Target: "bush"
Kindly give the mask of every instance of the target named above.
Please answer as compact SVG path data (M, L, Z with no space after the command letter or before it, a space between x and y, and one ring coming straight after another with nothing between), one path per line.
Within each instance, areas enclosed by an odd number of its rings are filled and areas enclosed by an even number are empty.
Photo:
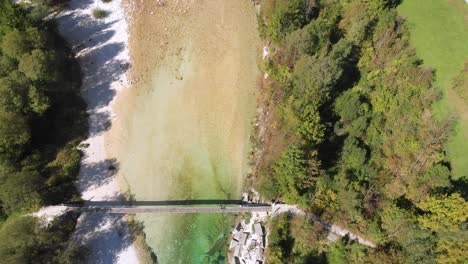
M291 1L279 2L277 7L271 17L268 21L267 34L273 41L278 42L282 41L286 35L297 29L301 28L305 24L306 20L304 9L304 5L305 1L301 0L295 0Z
M93 17L97 19L101 19L107 17L109 13L106 11L102 9L97 8L92 11L92 13Z

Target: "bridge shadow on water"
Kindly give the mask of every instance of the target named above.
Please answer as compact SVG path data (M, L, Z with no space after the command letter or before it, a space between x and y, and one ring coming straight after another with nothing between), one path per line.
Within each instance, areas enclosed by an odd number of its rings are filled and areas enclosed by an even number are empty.
M86 201L68 204L66 205L77 206L87 206L106 207L145 206L176 206L178 205L183 206L187 206L196 205L200 206L207 205L205 206L216 205L242 205L251 207L260 206L270 206L270 204L260 203L247 203L240 200L211 199L200 199L196 200L177 200L155 201Z

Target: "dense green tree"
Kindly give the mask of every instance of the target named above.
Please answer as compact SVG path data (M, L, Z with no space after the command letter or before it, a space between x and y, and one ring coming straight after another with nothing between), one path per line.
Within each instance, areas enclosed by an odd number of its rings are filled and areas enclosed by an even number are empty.
M55 160L54 160L48 164L48 167L54 171L54 172L47 182L48 185L55 185L61 181L69 181L78 173L81 156L80 152L72 142L64 148L59 152L57 154Z
M286 214L282 214L272 219L269 238L269 245L267 252L269 263L275 263L280 264L284 263L301 264L326 263L324 255L316 249L315 250L310 246L320 246L319 242L323 237L325 233L319 224L312 224L308 218L303 216L290 216Z
M38 209L42 204L41 196L38 192L38 188L41 184L40 172L27 170L8 175L4 181L0 186L0 199L2 202L2 206L5 212L9 214L16 211L20 211L32 209Z
M355 138L349 137L345 140L345 141L342 154L344 166L347 168L356 169L360 168L365 162L366 160L367 151L366 150L359 146L359 142Z
M298 132L306 139L313 144L318 144L322 142L325 134L326 126L322 124L320 115L317 109L311 105L307 105L302 109L300 111L300 116L301 122L298 128Z
M28 94L27 87L17 82L10 77L6 77L1 79L0 80L0 109L2 112L19 113L28 111L27 92Z
M76 246L69 246L62 241L73 231L74 227L73 220L75 217L71 215L66 215L54 221L53 225L47 227L39 224L37 219L31 216L15 217L9 220L0 227L0 237L3 237L0 241L0 254L2 257L0 263L10 264L11 263L45 263L58 264L81 263L85 263L84 258L83 250Z
M13 59L7 56L3 55L0 54L0 77L6 76L11 72L15 70L16 70L17 66L16 61Z
M41 50L35 49L29 54L24 54L21 58L19 64L19 70L25 74L28 78L34 81L41 80L52 81L56 80L56 74L57 70L56 67L59 66L56 62L53 54L49 52L45 52Z
M336 99L335 104L335 110L342 120L343 122L347 123L356 119L361 115L360 110L361 107L360 94L352 90L348 90L342 94Z
M22 55L26 54L31 48L31 44L25 33L17 30L14 30L7 33L2 37L2 41L0 46L3 53L8 56L15 59L20 59Z
M293 93L301 104L306 104L318 107L330 98L330 92L341 76L342 70L337 63L327 56L324 57L310 56L305 55L297 61L293 77L294 88Z
M28 98L29 96L29 104L32 110L36 113L40 115L44 113L50 106L50 101L48 97L41 91L32 85L29 89Z
M55 204L75 199L77 191L74 185L81 156L77 147L87 129L84 111L85 105L73 88L79 85L75 80L79 80L79 70L64 42L57 35L52 17L43 21L45 13L39 14L46 9L35 3L14 4L10 1L0 0L0 238L0 263L82 263L82 249L67 242L76 222L76 216L71 217L67 216L46 227L40 226L34 218L24 215L46 204Z
M279 194L284 197L285 201L292 203L297 203L300 199L301 195L310 187L310 180L307 174L306 166L307 162L305 157L305 153L297 143L289 147L278 161L274 167L274 179L278 186Z
M25 145L29 143L30 139L30 133L29 128L27 122L24 117L18 114L6 113L0 112L0 154L7 155L15 155L20 154L25 147Z
M313 35L307 28L303 28L294 31L288 35L286 40L286 44L290 53L307 54L313 55L318 51L319 47L317 36Z
M468 221L468 211L465 209L468 207L468 203L458 193L454 193L449 196L443 197L436 197L432 196L425 199L416 204L418 208L419 208L427 213L420 217L419 220L423 227L430 229L437 232L442 230L455 231L459 228L462 223Z
M10 1L0 1L0 36L6 32L11 31L15 29L19 29L19 30L23 29L24 25L27 21L26 16L26 11L22 8L15 4Z
M281 0L276 2L276 7L274 12L271 16L268 21L267 33L270 38L275 41L280 41L289 33L301 27L305 24L306 20L306 14L304 9L305 5L305 0L299 0L283 1Z
M437 263L446 264L457 264L466 262L468 258L468 251L466 250L468 247L468 230L462 230L462 231L445 236L440 239L437 244L436 251L438 254L437 259Z
M298 203L304 206L306 206L310 198L308 195L311 189L314 185L317 178L324 173L318 160L317 159L317 151L312 151L307 155L302 146L298 144L293 144L287 148L280 158L273 167L273 181L276 186L277 194L281 196L287 203Z
M443 150L455 122L451 118L437 119L432 117L432 105L441 98L441 93L433 83L434 73L419 60L410 45L405 22L398 16L395 8L399 1L391 0L320 1L311 13L307 1L262 0L261 25L265 29L267 41L273 42L267 68L270 80L265 82L273 105L277 105L280 122L274 122L270 129L274 140L289 143L267 148L266 167L272 182L270 188L287 202L294 202L332 221L336 221L373 239L381 245L376 249L364 249L351 243L333 245L326 249L329 263L459 263L466 257L464 253L467 216L462 209L467 207L462 184L450 181L451 171ZM285 245L277 242L268 256L275 263L296 263L295 250L305 253L318 249L317 245L306 246L284 234ZM292 218L281 224L281 232L291 231ZM462 86L459 80L456 85L460 91ZM317 149L313 155L308 152Z
M43 31L36 27L30 27L26 29L25 33L30 43L31 48L34 49L43 49L47 48L48 43L47 39L52 37L47 35L47 32Z

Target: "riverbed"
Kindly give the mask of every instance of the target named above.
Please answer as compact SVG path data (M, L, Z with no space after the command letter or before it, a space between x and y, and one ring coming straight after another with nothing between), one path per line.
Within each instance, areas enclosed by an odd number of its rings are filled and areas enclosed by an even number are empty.
M154 1L134 2L127 12L131 17L129 26L131 67L130 72L131 87L118 95L114 107L115 115L112 128L107 139L108 153L113 153L118 163L118 174L123 186L139 201L193 200L204 199L240 199L244 177L248 170L249 137L255 113L255 91L258 74L257 63L259 48L254 7L251 0L180 0L176 1ZM144 222L148 245L152 247L161 263L225 263L226 242L232 223L232 217L219 214L199 215L142 215L136 217Z

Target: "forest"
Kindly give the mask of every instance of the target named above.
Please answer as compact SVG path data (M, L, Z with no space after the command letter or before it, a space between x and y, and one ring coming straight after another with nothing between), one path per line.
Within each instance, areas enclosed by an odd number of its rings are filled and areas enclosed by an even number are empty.
M49 5L58 1L34 1L28 5L16 5L7 0L0 0L0 238L0 263L78 263L84 255L84 250L69 243L68 238L75 227L77 215L69 212L46 226L28 214L44 206L79 200L79 195L73 183L77 175L81 157L78 144L87 135L87 125L86 106L79 95L79 91L81 76L79 67L73 55L57 32L54 20L46 17L49 13Z
M298 205L326 221L336 223L377 243L377 248L367 248L346 238L333 243L327 243L325 229L321 224L301 216L283 216L272 220L270 224L271 232L267 254L269 263L463 263L468 259L468 204L467 200L468 178L452 178L451 165L443 149L458 117L451 112L441 117L434 117L431 106L441 98L441 89L434 84L436 72L422 63L409 43L409 33L404 19L397 15L398 0L262 0L259 18L259 31L264 42L269 44L269 56L262 66L268 77L262 82L262 102L273 116L267 121L266 135L259 145L264 153L256 172L255 188L269 199Z

